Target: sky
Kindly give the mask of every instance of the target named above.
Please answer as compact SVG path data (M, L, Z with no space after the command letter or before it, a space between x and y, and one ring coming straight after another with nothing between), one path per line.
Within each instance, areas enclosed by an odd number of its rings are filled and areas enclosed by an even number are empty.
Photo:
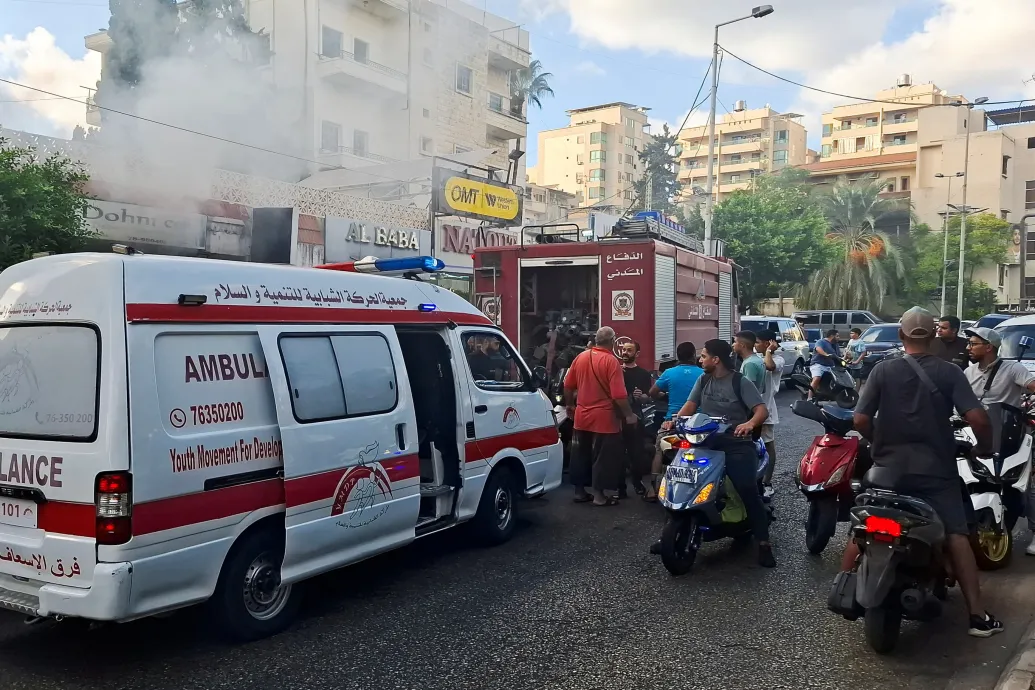
M721 28L720 43L731 53L769 71L798 82L851 96L872 97L877 90L893 86L900 74L910 73L914 84L932 82L951 93L972 99L984 95L995 101L1035 97L1035 57L1026 49L1035 30L1035 0L872 0L836 3L825 0L773 0L774 14ZM569 109L617 101L648 107L655 132L666 122L674 128L684 121L709 65L714 24L750 14L754 2L694 0L468 0L529 30L534 58L542 61L556 94L530 113L528 164L536 163L535 131L565 126ZM107 0L0 0L0 77L81 98L99 77L99 57L84 48L83 37L108 26ZM786 83L744 65L728 54L722 61L718 94L720 116L741 99L751 108L769 104L778 111L803 114L811 147L818 148L821 113L850 99L829 96ZM55 136L69 136L72 127L86 119L82 105L55 100L9 101L43 98L38 94L0 84L0 125ZM692 126L706 122L706 103L689 117Z

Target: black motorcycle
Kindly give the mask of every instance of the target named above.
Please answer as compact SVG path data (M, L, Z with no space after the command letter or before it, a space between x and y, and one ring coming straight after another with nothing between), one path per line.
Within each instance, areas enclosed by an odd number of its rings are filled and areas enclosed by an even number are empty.
M821 377L818 390L814 392L814 401L832 401L842 408L847 409L853 409L858 401L858 393L855 380L846 361L842 359L838 359L834 366ZM792 385L801 393L803 398L808 397L811 387L812 378L810 374L795 373L791 375L790 380Z

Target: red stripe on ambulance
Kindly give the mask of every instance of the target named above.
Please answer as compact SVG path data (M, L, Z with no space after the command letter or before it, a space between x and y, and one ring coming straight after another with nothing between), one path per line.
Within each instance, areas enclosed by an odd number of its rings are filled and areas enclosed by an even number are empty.
M332 498L342 477L356 466L352 466L295 478L284 480L286 503L289 508ZM385 470L390 482L394 483L420 476L419 459L417 455L406 455L390 459L384 459L379 462Z
M496 436L491 438L468 441L465 447L466 463L487 461L492 458L496 453L507 448L514 448L520 451L524 451L552 445L558 442L559 436L556 427L552 426L532 430Z

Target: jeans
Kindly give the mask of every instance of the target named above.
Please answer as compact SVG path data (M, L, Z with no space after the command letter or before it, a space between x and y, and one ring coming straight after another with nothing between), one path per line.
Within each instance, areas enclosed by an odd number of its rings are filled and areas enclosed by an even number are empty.
M617 489L622 478L624 449L621 433L599 433L575 429L574 434L575 443L569 468L570 481L577 488L590 487L598 491Z
M650 467L645 446L644 433L640 424L631 425L623 424L622 436L625 447L625 467L628 471L630 481L639 482Z
M725 452L726 458L726 474L734 486L745 506L753 534L759 542L769 542L769 515L759 494L758 483L756 478L759 461L757 451L753 442L728 435L722 435L714 444L715 449Z

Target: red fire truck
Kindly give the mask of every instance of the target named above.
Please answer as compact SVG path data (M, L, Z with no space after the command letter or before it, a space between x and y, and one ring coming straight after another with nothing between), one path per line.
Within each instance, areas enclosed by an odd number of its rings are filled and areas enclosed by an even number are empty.
M475 302L517 345L523 357L533 366L544 366L551 377L585 346L599 326L611 326L619 337L618 345L631 339L641 345L639 364L649 370L658 370L663 362L674 359L677 343L691 340L699 349L706 340L718 337L728 341L739 327L737 304L737 267L726 258L705 256L699 241L647 217L620 221L607 236L589 242L574 224L525 228L519 245L481 248L475 252ZM535 233L531 243L525 236Z

